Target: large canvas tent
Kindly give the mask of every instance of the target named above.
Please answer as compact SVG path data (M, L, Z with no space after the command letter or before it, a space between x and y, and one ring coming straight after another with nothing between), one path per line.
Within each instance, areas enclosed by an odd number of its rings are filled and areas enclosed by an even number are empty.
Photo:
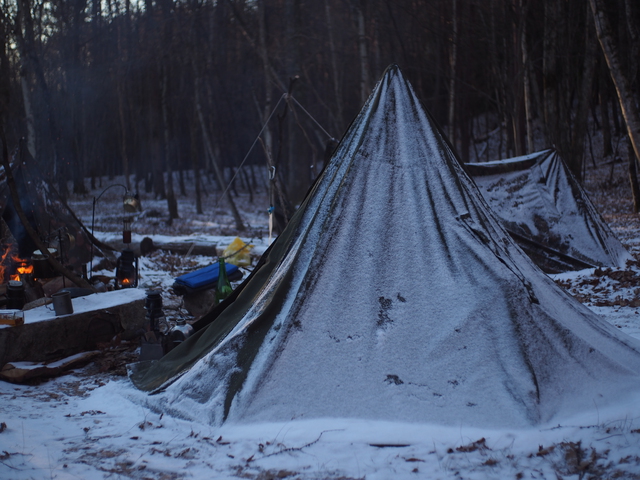
M220 425L225 422L265 422L330 417L484 426L525 426L547 421L557 414L578 408L592 408L640 385L640 343L617 331L559 288L515 245L488 207L397 66L388 68L294 217L238 291L209 315L210 324L158 361L131 365L130 378L141 389L156 394L144 397L148 405L163 412Z
M12 157L11 166L15 185L22 209L31 227L38 235L40 240L51 249L55 249L59 261L80 271L82 265L90 262L92 254L102 256L111 248L97 241L68 206L50 182L44 178L34 160L29 153L22 141ZM11 234L11 245L5 245L4 249L21 258L28 260L37 248L36 244L28 234L18 215L12 198L4 169L0 167L0 216ZM3 256L10 260L5 251ZM90 243L94 242L93 249Z
M483 163L467 163L465 168L475 181L484 197L510 234L540 267L549 273L556 273L593 267L623 267L632 257L616 237L602 218L584 190L555 150L548 149L528 155Z

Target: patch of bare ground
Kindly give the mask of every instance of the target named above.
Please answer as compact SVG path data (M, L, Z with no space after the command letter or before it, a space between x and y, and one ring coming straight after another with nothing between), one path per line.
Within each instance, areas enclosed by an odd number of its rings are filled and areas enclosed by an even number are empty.
M582 303L592 306L602 307L607 306L640 308L640 215L633 212L633 201L627 173L627 163L620 161L610 161L587 169L583 183L585 189L596 208L618 238L636 260L628 262L625 269L597 268L592 273L569 279L557 279L556 283L562 287Z
M619 161L600 164L597 168L588 168L585 173L583 184L588 193L590 198L604 219L621 241L632 253L640 247L638 236L640 229L640 216L633 211L633 200L627 170L626 162Z
M616 461L609 459L611 452L607 450L598 450L592 446L583 446L581 441L574 442L566 441L545 447L540 445L536 453L529 456L541 457L547 460L552 466L559 478L571 477L581 479L599 479L603 478L632 480L639 479L640 475L629 472L627 467L631 464L637 465L639 458L624 457Z

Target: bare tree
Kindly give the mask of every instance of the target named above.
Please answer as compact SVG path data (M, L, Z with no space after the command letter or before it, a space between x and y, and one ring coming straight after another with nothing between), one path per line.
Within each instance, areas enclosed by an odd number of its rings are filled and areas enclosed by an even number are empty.
M627 128L628 135L636 158L631 157L632 164L629 169L634 197L634 210L637 214L640 210L640 194L637 184L638 160L640 156L640 116L633 92L622 66L619 56L618 47L614 39L610 20L606 9L603 0L589 0L595 24L599 42L606 60L611 77L615 85L619 102Z

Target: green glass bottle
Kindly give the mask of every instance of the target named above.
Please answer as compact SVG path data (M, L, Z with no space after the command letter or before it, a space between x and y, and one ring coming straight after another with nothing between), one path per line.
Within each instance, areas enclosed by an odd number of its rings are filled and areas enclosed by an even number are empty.
M226 298L232 293L233 289L227 276L226 267L224 259L221 256L218 261L219 267L219 274L216 291L215 300L217 304Z

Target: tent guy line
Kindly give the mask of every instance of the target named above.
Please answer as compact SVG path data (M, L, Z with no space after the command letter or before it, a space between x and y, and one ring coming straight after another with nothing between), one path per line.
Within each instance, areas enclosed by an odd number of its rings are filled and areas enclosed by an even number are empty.
M279 106L283 100L293 100L301 109L327 136L331 141L338 141L321 126L321 125L297 100L294 96L286 92L281 96L248 150L245 156L238 166L219 199L224 198L227 192L251 153ZM275 173L275 166L269 165L269 179L273 180ZM273 167L273 177L271 170ZM267 159L268 163L270 160L268 157ZM269 211L269 215L273 214Z

